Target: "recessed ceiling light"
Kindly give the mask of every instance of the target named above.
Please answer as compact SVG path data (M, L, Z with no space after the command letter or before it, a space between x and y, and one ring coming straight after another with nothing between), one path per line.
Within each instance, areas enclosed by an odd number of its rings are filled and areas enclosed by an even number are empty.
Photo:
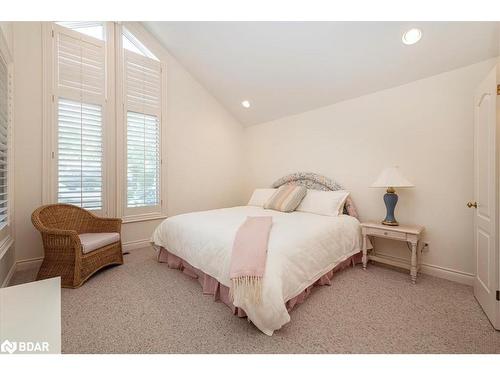
M416 43L420 40L422 36L422 32L420 29L416 28L412 28L404 33L402 37L402 42L407 45L411 45Z
M245 108L250 108L250 102L247 100L245 100L241 102L241 105Z

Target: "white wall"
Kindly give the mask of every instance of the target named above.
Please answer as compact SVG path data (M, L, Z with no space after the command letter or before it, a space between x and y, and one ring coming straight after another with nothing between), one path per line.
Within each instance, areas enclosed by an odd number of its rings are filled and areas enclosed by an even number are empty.
M242 201L242 181L241 166L242 162L243 128L204 88L171 57L167 55L167 132L168 136L167 151L168 174L167 179L167 207L169 215L199 209L236 205ZM30 218L32 211L42 203L42 28L40 22L15 22L13 36L14 40L15 78L15 105L19 108L14 125L16 133L15 145L16 175L16 216L16 258L18 262L43 257L40 236L32 226ZM159 220L125 224L122 231L124 244L129 248L141 244L148 239Z
M245 130L245 158L248 167L246 189L247 197L253 188L268 186L278 177L296 171L313 171L335 179L350 191L363 220L381 220L386 213L382 198L384 190L369 188L384 167L398 165L405 176L417 186L413 189L400 189L396 217L402 223L414 223L426 226L426 239L430 244L429 251L425 253L423 261L426 265L423 271L463 282L471 282L474 264L473 253L472 211L464 204L473 197L473 90L494 64L494 59L483 62L401 86L278 120L250 127ZM375 245L385 253L408 258L408 251L403 245L378 240Z
M14 125L15 137L14 141L15 165L15 232L16 261L29 260L43 256L40 235L35 231L31 221L31 214L42 202L42 105L42 51L41 22L13 22L14 62L15 69L14 74L14 106L16 110Z

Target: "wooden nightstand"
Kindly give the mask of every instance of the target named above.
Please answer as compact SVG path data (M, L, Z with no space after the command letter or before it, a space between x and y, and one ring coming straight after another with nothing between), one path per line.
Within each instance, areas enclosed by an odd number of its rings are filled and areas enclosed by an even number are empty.
M363 268L366 269L368 260L372 260L400 267L404 267L410 270L411 279L414 284L416 281L418 268L420 263L421 253L421 249L420 242L422 234L424 230L424 226L410 226L406 225L394 226L389 226L379 223L369 222L361 223L363 242L363 259ZM367 247L367 236L370 236L406 242L411 246L411 256L409 264L402 264L401 262L392 260L381 256L377 256L373 250L373 254L368 254Z

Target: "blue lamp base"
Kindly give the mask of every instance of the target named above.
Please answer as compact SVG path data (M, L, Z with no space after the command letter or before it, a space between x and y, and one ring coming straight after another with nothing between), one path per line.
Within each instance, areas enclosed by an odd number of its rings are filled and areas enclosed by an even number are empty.
M394 215L394 211L397 203L398 201L398 196L395 192L394 188L390 187L389 187L383 199L386 207L386 216L384 220L383 219L382 224L392 226L398 226L399 224L396 219Z

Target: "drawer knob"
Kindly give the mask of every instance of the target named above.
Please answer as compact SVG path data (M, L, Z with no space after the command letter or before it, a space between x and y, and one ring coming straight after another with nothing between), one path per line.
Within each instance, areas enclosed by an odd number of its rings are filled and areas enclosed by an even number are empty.
M384 232L384 235L388 235L388 232Z

